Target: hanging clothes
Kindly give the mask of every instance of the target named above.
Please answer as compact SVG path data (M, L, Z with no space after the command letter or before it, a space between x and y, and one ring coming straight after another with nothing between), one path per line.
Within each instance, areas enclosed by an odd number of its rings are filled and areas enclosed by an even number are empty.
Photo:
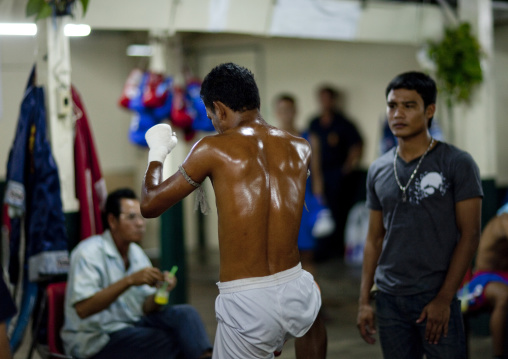
M85 109L78 91L72 85L71 89L74 106L74 115L76 116L74 152L76 196L80 204L80 240L84 239L103 232L103 225L101 215L107 196L107 191L105 181L102 176L99 162L96 151L92 132Z
M51 148L46 136L46 116L44 94L43 88L35 86L35 65L27 85L21 107L15 138L9 156L7 167L7 184L4 202L9 206L9 217L11 218L9 274L11 283L17 283L20 278L21 272L28 270L28 279L33 282L49 276L67 273L69 265L68 240L61 198L58 170L51 152ZM25 250L22 250L22 230L25 237Z
M50 145L46 137L46 114L43 88L35 86L35 65L29 78L22 101L15 137L10 151L7 165L6 188L4 199L10 221L9 232L9 260L8 269L10 282L14 284L14 298L18 308L18 314L10 320L8 329L11 349L14 353L21 342L35 306L38 290L37 281L53 276L67 273L69 266L68 241L61 199L59 178L56 164L51 153Z

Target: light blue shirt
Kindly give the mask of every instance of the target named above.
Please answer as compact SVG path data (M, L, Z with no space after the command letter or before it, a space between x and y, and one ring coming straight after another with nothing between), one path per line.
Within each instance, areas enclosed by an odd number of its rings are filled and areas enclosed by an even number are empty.
M91 297L96 293L129 275L144 268L152 266L151 262L139 245L131 243L128 251L129 269L125 270L124 262L113 241L110 231L106 230L102 235L97 235L81 241L71 254L70 267L65 302L65 322L61 333L66 353L79 358L87 358L99 352L109 341L108 334L122 329L131 326L143 316L142 306L146 297L154 293L156 289L147 285L131 287L106 309L84 319L79 318L74 306L78 302Z

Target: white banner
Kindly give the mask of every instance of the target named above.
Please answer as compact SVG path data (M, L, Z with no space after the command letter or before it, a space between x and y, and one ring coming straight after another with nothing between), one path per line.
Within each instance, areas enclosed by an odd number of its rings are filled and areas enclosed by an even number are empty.
M361 6L359 1L351 2L332 0L277 0L273 12L272 22L270 30L270 35L275 36L281 36L324 39L347 40L351 40L355 39L358 24L361 13Z
M218 32L223 30L226 28L229 10L230 8L230 0L210 0L209 7L209 30Z

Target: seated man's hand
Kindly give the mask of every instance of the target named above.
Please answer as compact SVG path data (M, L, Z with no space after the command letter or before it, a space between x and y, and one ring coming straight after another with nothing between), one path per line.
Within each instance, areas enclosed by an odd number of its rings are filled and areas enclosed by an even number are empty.
M164 282L165 280L168 284L167 290L170 291L174 289L176 287L177 283L177 278L168 271L164 271L163 273L164 275Z
M173 149L176 145L178 141L176 135L169 124L158 124L152 127L145 133L145 138L150 149L149 153L148 162L157 161L163 163L166 157Z
M132 285L138 286L146 284L152 286L156 286L157 282L164 280L164 276L158 268L148 267L134 273L129 276L129 282Z

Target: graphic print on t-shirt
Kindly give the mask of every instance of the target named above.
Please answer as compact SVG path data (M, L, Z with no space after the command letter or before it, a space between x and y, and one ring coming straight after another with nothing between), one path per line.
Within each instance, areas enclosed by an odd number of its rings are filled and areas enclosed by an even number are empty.
M434 172L427 172L420 174L419 178L417 178L414 185L415 187L413 191L411 191L409 198L410 202L414 204L419 204L421 200L430 196L440 194L443 196L446 194L446 191L449 187L449 183L442 173Z

